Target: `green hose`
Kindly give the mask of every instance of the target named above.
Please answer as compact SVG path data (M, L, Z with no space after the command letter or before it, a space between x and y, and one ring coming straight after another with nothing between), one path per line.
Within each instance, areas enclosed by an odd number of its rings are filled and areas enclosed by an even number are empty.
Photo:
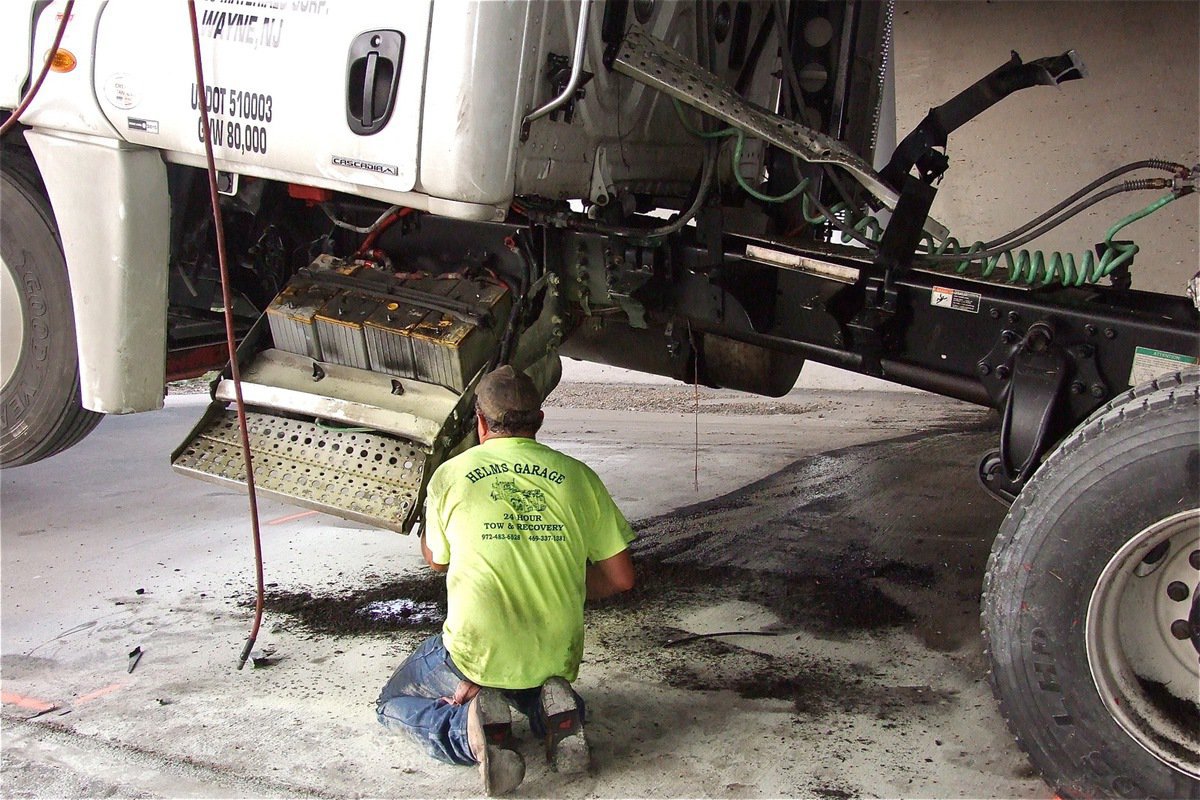
M923 238L927 253L934 255L963 253L964 258L954 269L959 274L966 274L974 268L982 279L990 279L1002 262L1010 283L1023 283L1030 286L1047 286L1057 281L1064 286L1080 286L1097 283L1131 261L1140 249L1133 242L1114 242L1113 238L1125 227L1153 213L1177 198L1176 194L1168 193L1140 210L1121 219L1108 230L1104 239L1104 254L1098 258L1092 251L1086 251L1077 257L1074 253L1056 251L1046 252L1039 250L1007 250L992 257L974 258L973 254L984 248L982 242L975 242L964 251L958 241L951 237L938 246L927 233Z
M760 192L748 184L738 168L742 158L746 136L740 129L729 127L716 131L707 132L696 129L686 120L680 100L672 98L673 105L682 124L689 133L702 139L714 139L732 136L736 138L732 158L734 177L740 187L752 197L760 201L774 204L786 202L802 195L801 213L809 224L818 225L829 223L828 217L817 208L810 195L806 191L811 183L810 178L803 178L790 190L784 194L772 196ZM852 224L855 230L876 241L882 236L882 228L874 217L865 214ZM833 206L828 210L835 215L843 214L848 223L857 215L855 209L844 201ZM843 243L851 240L847 234L841 233Z
M959 240L951 236L939 245L927 232L923 237L924 255L963 255L963 260L954 267L959 275L974 270L979 278L990 279L1002 262L1010 283L1045 286L1058 282L1065 286L1080 286L1097 283L1131 261L1140 249L1132 242L1114 242L1113 238L1125 227L1155 212L1182 195L1172 192L1159 198L1144 208L1119 220L1106 232L1104 253L1098 259L1091 250L1078 255L1056 251L1006 250L992 256L976 258L975 254L985 249L984 243L977 241L964 250ZM696 129L685 117L682 105L677 98L671 98L677 115L689 134L705 139L735 137L732 171L739 186L753 198L765 203L783 203L802 195L801 212L806 222L815 225L831 224L830 215L838 217L867 239L877 242L882 238L883 228L875 217L861 214L859 209L845 202L834 204L826 215L818 208L807 190L812 181L805 177L791 190L781 195L772 196L761 193L747 183L739 169L746 137L742 130L732 127L708 132ZM852 240L847 233L840 231L842 244Z

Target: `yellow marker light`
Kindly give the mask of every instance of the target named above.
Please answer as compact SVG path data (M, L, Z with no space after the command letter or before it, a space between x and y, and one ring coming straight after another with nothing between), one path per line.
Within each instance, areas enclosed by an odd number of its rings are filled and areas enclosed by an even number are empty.
M72 71L77 65L77 58L68 50L60 48L54 54L51 60L51 69L56 72L65 73Z

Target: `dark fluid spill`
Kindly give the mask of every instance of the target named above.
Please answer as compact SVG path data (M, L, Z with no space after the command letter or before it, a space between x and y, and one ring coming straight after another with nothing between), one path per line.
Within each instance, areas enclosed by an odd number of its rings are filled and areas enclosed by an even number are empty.
M317 634L340 636L368 634L383 634L404 630L433 632L440 628L446 612L445 578L431 573L401 579L345 592L324 594L312 591L291 591L274 588L265 597L267 610L292 617L303 627Z

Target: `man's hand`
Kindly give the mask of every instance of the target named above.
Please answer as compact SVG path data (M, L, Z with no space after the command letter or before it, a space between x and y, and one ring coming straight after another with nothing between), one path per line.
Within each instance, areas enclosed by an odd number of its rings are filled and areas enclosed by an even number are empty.
M431 551L426 542L424 534L420 536L420 544L423 556L430 568L437 572L446 572L448 569L448 564L440 564L435 562Z
M457 706L468 704L480 691L480 686L468 680L464 679L459 683L453 696L439 698L448 704Z
M593 600L608 597L632 589L635 582L634 566L629 552L627 549L607 559L592 564L587 567L586 578L587 598Z

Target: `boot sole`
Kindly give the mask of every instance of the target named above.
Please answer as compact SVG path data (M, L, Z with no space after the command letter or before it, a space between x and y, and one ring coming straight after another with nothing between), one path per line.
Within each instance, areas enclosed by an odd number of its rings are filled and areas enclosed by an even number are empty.
M522 783L525 773L525 763L523 757L517 752L491 745L485 747L484 757L480 764L480 770L483 780L485 794L490 797L505 795L515 790Z
M478 723L485 742L479 765L484 791L487 796L501 796L514 790L522 783L525 773L525 764L523 756L511 748L513 744L510 707L500 692L483 688L473 702L477 703Z
M587 771L590 760L590 751L573 691L565 680L552 679L542 686L541 705L547 731L546 750L547 759L553 769L562 774L579 774Z

